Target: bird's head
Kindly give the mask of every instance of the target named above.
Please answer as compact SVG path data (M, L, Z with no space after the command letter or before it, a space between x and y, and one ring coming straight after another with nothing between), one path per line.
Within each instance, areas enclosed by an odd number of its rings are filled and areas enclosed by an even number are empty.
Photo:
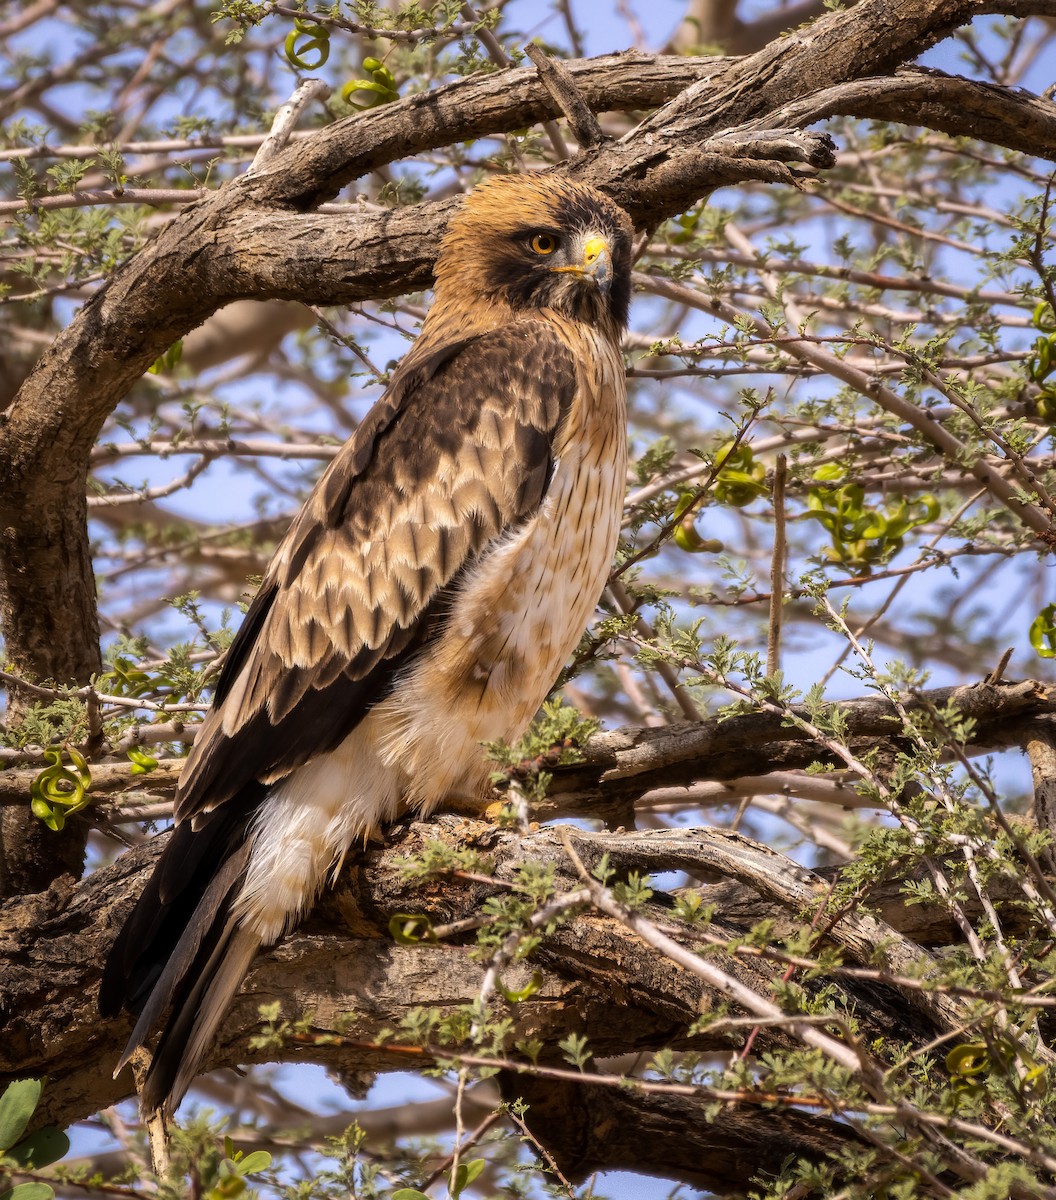
M494 178L475 189L448 227L436 266L437 301L469 293L506 304L515 311L549 307L571 318L598 324L613 322L618 330L626 325L630 294L632 226L628 215L611 200L591 187L552 175L513 175Z

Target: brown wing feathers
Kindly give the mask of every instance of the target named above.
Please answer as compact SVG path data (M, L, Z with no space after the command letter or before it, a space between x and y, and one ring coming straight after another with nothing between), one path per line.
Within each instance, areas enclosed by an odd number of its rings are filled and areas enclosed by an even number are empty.
M451 358L435 357L434 373L406 392L385 425L369 430L370 459L358 434L328 470L284 541L262 586L268 611L260 615L255 603L246 619L256 635L251 651L235 641L218 687L224 703L214 709L199 736L180 781L177 815L183 819L232 795L247 779L273 779L336 745L386 692L396 668L431 637L444 610L444 592L492 538L528 516L541 502L551 469L551 444L572 396L567 380L575 377L569 350L540 322L526 322L524 327L477 339ZM526 396L514 421L496 421L497 404L507 395ZM464 447L473 445L486 459L476 470Z

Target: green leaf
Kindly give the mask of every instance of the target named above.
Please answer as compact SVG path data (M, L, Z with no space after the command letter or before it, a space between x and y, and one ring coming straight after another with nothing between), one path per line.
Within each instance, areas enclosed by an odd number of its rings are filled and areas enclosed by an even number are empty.
M575 1033L570 1033L567 1037L559 1041L558 1045L567 1061L581 1069L590 1057L589 1043L586 1037Z
M230 1175L220 1180L207 1194L208 1200L231 1200L245 1191L246 1187L245 1181L239 1175Z
M156 375L172 369L178 364L182 357L184 343L180 340L174 344L148 368L148 373Z
M418 1190L411 1188L403 1188L392 1193L388 1200L430 1200L425 1194Z
M236 1163L239 1175L246 1176L266 1170L271 1165L272 1157L270 1153L262 1150L258 1150L251 1153Z
M1029 630L1029 638L1031 645L1037 654L1043 658L1056 658L1056 604L1050 604L1041 611L1031 624Z
M496 981L497 989L506 1001L512 1004L520 1003L538 991L544 979L540 971L535 971L527 984L519 990L512 990L505 987L500 979Z
M350 81L341 88L341 98L352 106L361 110L392 102L399 98L398 93L391 87L384 83L359 79ZM352 99L353 95L362 92L368 93L368 98L361 102Z
M392 916L387 924L390 934L398 944L406 945L417 944L423 941L436 941L431 921L428 917L422 914L415 914L397 913Z
M314 70L324 65L328 59L330 50L329 41L329 29L306 18L295 18L295 28L287 36L284 43L284 52L291 65L302 70ZM305 60L304 55L314 50L318 56L311 61Z
M0 1200L54 1200L54 1191L50 1186L41 1182L25 1182L17 1185L13 1188L0 1193Z
M355 108L362 110L395 101L399 98L395 77L382 61L374 57L366 57L363 63L364 69L370 73L371 79L355 79L348 82L343 86L340 93L341 99ZM368 93L361 102L351 98L357 93Z
M714 458L714 465L721 468L718 472L712 489L715 500L722 505L744 507L757 497L768 494L765 466L755 461L751 448L745 444L737 445L733 442L727 442L717 451Z
M24 1132L38 1104L43 1085L43 1080L27 1079L11 1083L0 1096L0 1150L7 1151L18 1141Z
M459 1164L450 1188L450 1195L456 1199L481 1173L486 1165L486 1160L478 1159Z
M813 478L820 482L835 482L843 477L844 471L843 467L837 463L828 463L816 469L813 473Z
M25 1168L38 1169L59 1161L66 1155L70 1147L69 1137L63 1131L52 1125L37 1130L6 1152L8 1157Z
M946 1065L951 1074L966 1077L976 1076L990 1070L990 1062L987 1043L971 1043L958 1045L946 1055Z
M132 747L127 750L127 756L132 763L131 774L135 775L148 773L156 769L158 765L158 760L138 747Z
M62 764L62 752L54 748L47 749L44 753L50 765L40 772L31 785L31 812L57 833L63 828L67 817L86 807L90 801L88 794L91 784L91 777L86 760L75 747L66 747L73 764L75 772Z

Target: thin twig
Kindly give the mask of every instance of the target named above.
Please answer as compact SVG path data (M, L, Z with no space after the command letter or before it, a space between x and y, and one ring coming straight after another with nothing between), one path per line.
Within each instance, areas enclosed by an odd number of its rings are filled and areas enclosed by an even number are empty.
M651 664L667 685L685 717L689 720L700 723L704 717L678 677L672 665L661 658ZM635 612L633 601L621 581L614 577L610 579L608 587L614 601L622 613L630 614ZM637 615L635 622L636 631L647 642L655 642L656 635L647 621L641 615Z
M501 1119L501 1113L494 1111L487 1114L474 1130L463 1141L458 1143L455 1151L448 1155L441 1163L426 1179L421 1186L421 1190L425 1191L450 1171L457 1171L457 1159L468 1149L479 1141L489 1129ZM453 1186L450 1192L454 1193Z
M286 147L299 119L306 108L315 100L324 101L330 94L330 87L319 79L306 79L296 89L287 101L277 110L269 134L261 144L251 164L246 172L247 176L260 173Z
M773 484L774 540L770 571L771 595L767 642L767 674L772 677L780 670L780 646L786 550L785 493L787 462L785 454L779 454L776 461Z
M511 67L513 63L491 30L481 25L481 19L471 3L462 3L461 11L466 20L476 24L474 35L485 49L493 62L502 67ZM559 128L555 121L549 120L541 123L559 160L564 161L570 157L570 153Z
M594 114L585 101L570 72L561 64L549 58L536 43L527 43L524 48L526 54L536 66L543 85L562 111L581 148L588 149L601 143L605 136Z

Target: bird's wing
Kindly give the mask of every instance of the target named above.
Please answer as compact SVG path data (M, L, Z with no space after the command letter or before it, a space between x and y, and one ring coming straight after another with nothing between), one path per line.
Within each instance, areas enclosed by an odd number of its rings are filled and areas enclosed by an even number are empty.
M572 353L545 320L527 320L427 354L416 353L325 473L283 540L226 658L211 709L181 776L176 807L177 822L205 816L256 783L273 783L310 759L337 746L387 690L400 666L437 632L446 615L445 598L463 570L489 543L527 518L540 505L552 473L553 440L575 393L576 366Z

